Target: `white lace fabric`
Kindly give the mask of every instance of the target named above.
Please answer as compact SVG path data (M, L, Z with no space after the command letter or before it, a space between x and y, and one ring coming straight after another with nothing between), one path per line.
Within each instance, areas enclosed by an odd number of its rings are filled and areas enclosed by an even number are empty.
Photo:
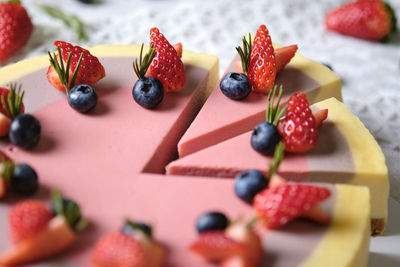
M304 0L242 0L148 1L105 0L96 5L86 5L74 0L52 1L46 0L23 1L36 27L29 42L18 54L11 58L7 65L22 59L45 54L48 50L53 51L53 40L64 40L87 46L102 44L115 44L148 43L149 29L154 26L158 26L171 42L182 42L185 49L214 54L220 57L221 72L225 69L235 52L234 47L240 44L241 37L250 31L254 33L260 24L266 24L270 31L273 41L284 45L298 44L300 52L312 59L331 65L343 82L344 103L358 116L379 142L386 156L391 178L391 196L400 201L400 56L400 38L399 33L387 44L369 42L328 32L324 26L324 13L347 0L326 0L322 1ZM37 6L42 3L60 6L65 12L76 13L87 26L87 33L90 37L89 41L79 42L71 31L65 28L62 23L47 16ZM388 0L388 1L400 16L400 0Z

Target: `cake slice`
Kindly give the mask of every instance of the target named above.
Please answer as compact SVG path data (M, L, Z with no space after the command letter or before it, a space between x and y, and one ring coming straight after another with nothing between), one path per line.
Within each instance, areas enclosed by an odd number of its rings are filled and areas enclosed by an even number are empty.
M193 123L186 132L180 141L178 145L179 156L182 157L246 132L250 130L257 124L265 120L265 112L267 100L266 94L252 92L246 99L239 101L230 99L225 96L217 85ZM283 99L286 100L295 92L300 91L306 93L309 103L314 103L330 97L335 97L341 101L341 83L338 76L325 66L309 59L297 52L290 62L283 70L278 73L275 84L278 85L283 85L284 91ZM235 57L226 72L235 71L235 62L239 60L239 57Z
M294 181L314 181L334 183L342 183L368 186L371 191L371 203L372 231L374 235L383 233L387 215L387 202L389 190L388 174L384 156L378 144L358 118L353 115L343 104L334 98L331 98L314 104L312 108L328 109L328 117L321 127L319 141L316 147L305 154L287 154L281 163L278 173L287 179ZM167 174L194 175L220 177L233 177L240 172L250 169L257 169L267 174L273 157L261 155L250 146L251 131L248 132L172 162L167 167Z

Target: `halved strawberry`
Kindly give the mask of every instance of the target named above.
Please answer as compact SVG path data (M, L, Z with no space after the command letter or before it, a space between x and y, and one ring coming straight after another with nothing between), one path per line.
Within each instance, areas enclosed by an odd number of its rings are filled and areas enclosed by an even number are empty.
M25 264L40 260L59 253L67 249L75 242L76 238L75 234L63 216L56 216L48 222L42 230L33 236L22 240L14 245L13 247L0 256L0 266L13 266Z
M275 228L283 225L298 217L306 214L324 200L328 198L331 194L330 190L324 187L293 183L287 183L276 187L268 188L256 195L253 204L259 216L261 222L268 228Z
M186 83L186 76L184 66L177 52L164 36L159 30L158 28L152 28L150 31L150 44L153 45L157 53L152 62L145 76L153 77L159 79L163 85L165 91L175 91L185 87Z
M46 206L42 203L38 201L34 200L28 200L17 203L14 207L12 207L9 213L9 217L10 231L12 239L15 243L21 242L23 240L28 239L33 237L39 233L45 228L52 217L51 213Z
M290 61L294 56L298 48L297 45L291 45L289 46L283 47L275 49L275 53L276 69L276 73L279 73ZM234 62L235 66L237 72L242 73L243 71L242 64L240 60Z
M145 251L141 243L130 235L120 232L115 232L104 236L96 243L92 257L92 263L97 266L102 267L146 267Z
M182 58L183 48L182 43L179 42L179 43L174 44L173 47L177 53L180 58Z
M93 56L89 51L79 46L73 46L72 44L62 41L57 41L53 44L60 49L63 60L64 66L66 66L67 60L70 52L72 56L69 73L69 81L71 81L73 74L79 60L81 53L83 53L82 59L75 83L76 84L86 84L91 86L104 77L105 77L105 70L103 66L100 62L97 57ZM65 87L60 80L59 76L53 66L50 66L47 73L47 78L50 83L56 88L61 91L66 91Z
M275 81L276 73L276 66L274 50L272 43L271 38L267 29L265 25L261 25L257 31L253 43L251 53L250 61L247 73L248 78L252 86L252 90L259 92L267 92L273 88Z
M323 121L327 119L328 115L328 109L324 109L320 110L317 110L312 112L313 116L315 120L315 126L318 128L322 125Z
M224 231L215 230L213 231L208 231L200 234L196 241L195 241L190 245L189 249L193 252L199 255L204 258L208 262L212 262L219 263L224 260L231 257L236 256L245 256L247 247L244 243L236 241L230 237L228 237Z
M0 137L3 137L8 136L9 130L11 123L11 119L2 113L0 113Z
M305 93L298 92L291 96L288 102L288 106L284 117L281 118L278 122L277 127L285 145L285 151L289 152L302 153L307 152L317 144L318 140L318 131L316 126L315 119L310 108Z

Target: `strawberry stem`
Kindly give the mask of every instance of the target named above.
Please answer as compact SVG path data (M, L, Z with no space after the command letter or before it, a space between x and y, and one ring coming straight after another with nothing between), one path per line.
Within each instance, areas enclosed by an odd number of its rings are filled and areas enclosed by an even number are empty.
M236 49L240 57L243 71L244 74L247 74L248 67L250 63L251 52L252 46L252 42L251 35L249 32L248 41L245 36L243 37L242 42L243 50L241 46L236 47Z
M282 84L279 88L278 96L279 97L275 98L276 94L277 86L275 85L272 90L269 91L268 96L267 106L266 113L266 120L267 122L276 126L279 119L282 117L286 110L287 106L285 104L282 108L281 105L281 100L283 92L283 89Z
M144 44L142 43L140 51L139 60L138 62L138 58L136 58L133 63L133 67L136 74L138 78L143 78L157 53L155 49L154 48L154 44L152 44L149 48L148 52L143 56L143 50Z
M7 96L7 100L6 100L4 95L1 95L1 99L0 99L2 107L5 111L8 116L12 119L14 118L21 113L22 103L24 92L22 89L22 85L20 84L16 84L12 83L11 85L10 83L10 91Z
M62 21L66 27L70 28L75 31L77 35L79 40L88 40L88 36L85 34L84 27L85 27L83 23L77 16L70 14L65 14L62 10L50 5L40 5L40 7L45 13L54 18Z
M53 67L58 75L61 82L64 86L66 88L66 92L68 95L70 90L75 84L76 78L79 70L83 55L83 51L81 54L73 74L71 81L69 83L69 74L72 55L72 53L70 52L67 59L66 66L64 66L64 63L62 58L61 51L59 46L57 46L58 56L59 56L59 60L57 60L57 56L55 52L52 56L50 52L48 52L50 63Z
M272 175L276 173L278 169L280 164L284 157L284 153L285 145L283 142L279 142L278 145L276 145L274 153L274 160L269 169L268 177L272 177Z

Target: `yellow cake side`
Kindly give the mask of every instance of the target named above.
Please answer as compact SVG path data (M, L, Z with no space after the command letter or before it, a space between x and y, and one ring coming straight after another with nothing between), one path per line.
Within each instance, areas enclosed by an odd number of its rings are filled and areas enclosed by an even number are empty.
M374 219L384 219L383 225L387 217L387 204L389 192L389 186L388 171L383 153L377 142L360 120L355 116L351 112L344 104L333 98L314 104L319 108L322 109L328 108L328 119L331 120L346 139L348 143L352 156L354 166L356 171L349 184L369 186L371 192L371 217Z
M300 265L303 267L358 267L367 266L369 252L370 234L370 197L368 188L364 187L344 185L335 185L337 192L337 197L331 224L327 232L324 236L322 240L312 254Z

